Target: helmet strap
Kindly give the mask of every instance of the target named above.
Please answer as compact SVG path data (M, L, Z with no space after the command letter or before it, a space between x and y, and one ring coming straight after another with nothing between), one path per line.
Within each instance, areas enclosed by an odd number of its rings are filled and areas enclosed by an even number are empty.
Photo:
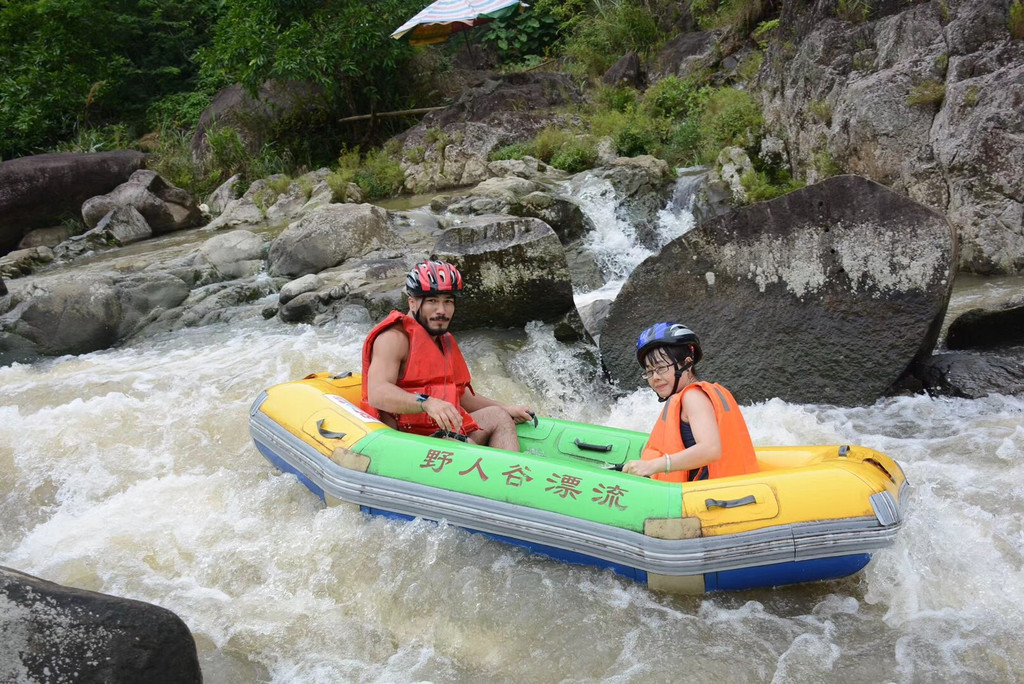
M678 392L680 380L683 374L693 366L694 362L691 360L690 362L686 363L681 366L677 366L674 375L674 381L673 388L669 395L663 398L659 396L659 403L667 401L672 396Z

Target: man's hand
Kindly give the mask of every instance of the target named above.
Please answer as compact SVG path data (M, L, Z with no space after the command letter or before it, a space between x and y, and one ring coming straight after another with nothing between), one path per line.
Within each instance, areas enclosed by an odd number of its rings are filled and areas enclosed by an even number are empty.
M431 396L425 401L421 403L422 408L438 426L441 429L453 432L460 432L463 421L460 411L452 404L436 397Z
M524 405L516 405L512 406L506 405L504 407L515 423L522 423L534 420L534 414L528 406Z
M663 457L649 460L635 460L626 462L622 468L622 472L632 474L643 477L650 477L654 474L661 472L665 472L664 467L665 462Z

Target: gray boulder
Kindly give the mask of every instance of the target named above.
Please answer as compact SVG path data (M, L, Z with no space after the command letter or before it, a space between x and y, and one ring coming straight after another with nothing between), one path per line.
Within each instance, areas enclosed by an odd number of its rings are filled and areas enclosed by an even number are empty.
M700 368L703 377L726 384L743 403L778 397L792 402L861 405L870 403L886 392L917 357L928 355L935 346L955 275L955 245L950 225L941 215L878 184L856 176L838 176L813 186L713 219L665 246L634 270L614 303L600 342L604 365L624 389L640 386L634 352L637 334L657 321L680 321L699 334L706 354Z
M152 604L59 585L11 569L0 567L0 660L0 680L7 682L146 682L152 684L200 684L202 680L195 641L184 622L173 612Z
M87 273L68 273L35 279L30 283L13 286L0 311L0 333L7 334L0 342L0 350L32 347L41 355L81 354L106 348L126 339L164 311L180 304L188 296L188 287L181 279L164 272L146 272L120 277Z
M61 259L71 259L96 250L121 246L152 237L152 231L145 219L134 206L127 205L115 207L103 217L95 227L81 235L71 237L56 246L53 251L55 257Z
M624 87L641 88L644 78L640 60L637 54L631 51L619 59L602 77L602 82L606 85L613 87Z
M318 209L289 226L273 242L270 249L268 266L271 274L296 277L333 267L352 257L359 257L380 249L400 249L406 244L389 225L386 211L371 204L333 204Z
M216 280L236 279L249 277L261 271L263 266L264 246L263 238L251 232L243 230L235 230L211 238L205 241L199 251L197 264L210 266L220 277Z
M684 79L714 65L717 60L718 39L715 33L708 31L682 33L668 41L658 54L649 70L649 82L654 83L668 76L674 76Z
M17 246L23 236L32 229L52 226L69 217L79 217L81 204L90 197L108 192L128 179L133 172L144 167L147 155L134 151L115 151L89 154L66 153L35 155L0 162L0 255Z
M203 214L188 192L169 184L153 171L140 170L133 173L128 180L106 194L90 198L82 206L82 216L87 227L94 228L108 213L121 206L132 206L143 216L155 235L193 227L201 222Z
M550 226L535 218L479 217L473 221L450 228L441 236L435 248L435 257L455 264L463 275L466 295L460 299L454 324L459 328L492 327L520 327L531 321L555 322L575 309L568 267L560 241Z

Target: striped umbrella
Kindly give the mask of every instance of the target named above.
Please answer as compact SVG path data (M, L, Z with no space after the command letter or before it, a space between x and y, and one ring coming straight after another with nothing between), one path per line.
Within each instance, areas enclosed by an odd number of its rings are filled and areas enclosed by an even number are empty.
M495 19L505 18L518 12L528 5L520 0L437 0L421 11L391 34L394 39L406 39L412 45L426 45L447 41L453 34L488 22Z

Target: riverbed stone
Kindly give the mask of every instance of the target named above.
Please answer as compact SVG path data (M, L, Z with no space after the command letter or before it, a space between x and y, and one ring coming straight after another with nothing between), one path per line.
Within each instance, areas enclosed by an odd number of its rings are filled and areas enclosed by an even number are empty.
M0 680L7 682L145 682L153 684L201 684L202 678L195 641L182 619L166 608L143 602L60 585L8 568L0 567Z
M296 277L310 273L316 273L339 264L350 258L362 256L380 249L401 249L407 245L389 224L386 210L369 204L333 204L318 209L287 227L271 244L268 267L272 274Z
M453 226L444 232L435 247L435 258L453 263L463 275L466 296L460 299L454 325L461 329L480 327L520 327L531 321L555 322L575 308L569 271L563 248L552 228L538 218L476 217L470 221Z
M117 151L83 154L77 153L44 154L18 158L0 162L0 255L17 246L25 234L34 229L53 226L70 217L79 218L82 203L91 197L108 192L128 179L133 172L145 166L147 155L135 151L122 150Z
M993 394L1018 395L1024 394L1024 366L1013 357L996 354L981 354L969 352L954 351L935 354L919 361L913 366L913 376L920 381L928 393L934 395L976 399Z
M219 280L243 278L251 276L261 271L263 267L264 239L247 230L234 230L213 237L205 241L199 250L198 263L207 265L219 274Z
M190 228L200 224L203 214L188 192L167 182L154 171L142 169L134 172L125 183L119 185L107 194L93 197L84 202L81 209L84 222L88 228L95 228L102 218L119 206L131 206L138 210L154 233L159 234Z
M624 389L640 386L634 352L637 335L658 321L679 321L691 327L702 340L705 358L700 365L702 376L728 386L742 403L777 397L793 402L856 405L871 404L891 387L916 358L932 353L951 291L955 267L955 242L949 222L932 210L867 179L847 174L711 220L666 245L661 252L642 263L630 276L615 301L600 340L604 365Z

